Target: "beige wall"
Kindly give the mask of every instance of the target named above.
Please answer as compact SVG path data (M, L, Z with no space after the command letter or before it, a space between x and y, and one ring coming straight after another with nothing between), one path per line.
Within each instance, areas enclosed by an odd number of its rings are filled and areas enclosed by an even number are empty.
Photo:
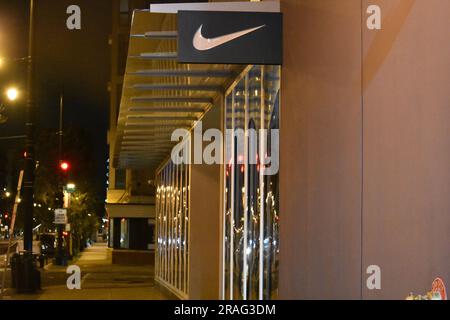
M284 0L281 5L284 16L284 63L282 71L280 178L280 298L306 298L310 299L325 298L360 298L361 239L361 132L360 19L360 2L353 0L330 1L326 0Z
M448 287L450 279L450 90L450 1L442 0L373 0L369 2L380 5L384 13L383 30L374 32L366 29L364 33L364 230L363 246L364 268L372 264L380 265L382 272L382 291L364 290L364 298L385 298L402 299L412 291L416 293L425 293L430 290L433 279L438 276L443 277Z
M191 165L190 203L189 242L190 246L189 251L190 258L189 263L190 276L189 281L189 299L219 299L220 281L220 256L221 240L219 231L222 214L221 205L221 187L220 185L221 165L204 165ZM203 124L203 130L210 128L221 128L221 119L222 109L220 105L216 105L205 116L202 120Z
M281 0L284 17L285 63L283 67L281 139L281 203L280 298L371 298L402 299L410 292L423 293L428 291L434 278L440 276L450 283L450 256L448 252L450 241L450 96L449 92L450 76L450 2L439 0L342 0L338 1L316 0ZM379 4L382 10L382 31L369 31L361 20L369 4ZM379 265L382 272L382 290L369 291L366 287L366 268L370 265Z

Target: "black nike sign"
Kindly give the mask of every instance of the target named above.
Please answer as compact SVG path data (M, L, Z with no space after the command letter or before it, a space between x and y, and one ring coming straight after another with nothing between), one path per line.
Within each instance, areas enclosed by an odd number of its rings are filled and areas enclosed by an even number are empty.
M179 63L252 64L282 65L282 13L228 12L194 11L178 11L178 59Z

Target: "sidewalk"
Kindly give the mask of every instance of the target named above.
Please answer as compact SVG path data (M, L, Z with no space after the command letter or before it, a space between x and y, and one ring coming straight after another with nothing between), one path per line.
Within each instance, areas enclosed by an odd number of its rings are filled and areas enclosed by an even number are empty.
M105 244L99 243L84 251L78 260L70 262L70 264L79 266L81 270L81 290L69 290L66 285L67 278L71 275L66 274L67 267L49 265L41 271L42 287L42 291L36 294L28 295L11 294L11 290L7 291L4 298L18 300L100 300L156 300L169 299L166 295L159 290L154 281L154 270L152 266L131 266L113 265L111 262L111 253Z

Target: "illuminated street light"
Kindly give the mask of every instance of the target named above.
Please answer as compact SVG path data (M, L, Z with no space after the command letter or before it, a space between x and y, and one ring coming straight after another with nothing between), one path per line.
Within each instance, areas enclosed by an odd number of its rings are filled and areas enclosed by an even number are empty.
M11 101L15 101L18 97L19 93L17 89L13 87L6 89L6 94L7 98Z
M6 192L5 195L6 197L10 197L11 193L10 192Z

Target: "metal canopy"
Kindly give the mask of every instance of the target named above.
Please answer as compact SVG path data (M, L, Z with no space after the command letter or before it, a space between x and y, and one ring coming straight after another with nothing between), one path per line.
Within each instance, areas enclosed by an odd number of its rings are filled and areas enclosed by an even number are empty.
M133 14L126 67L117 125L115 142L113 146L113 166L117 168L156 168L167 158L176 142L171 141L171 133L176 129L191 129L198 120L213 106L215 99L219 98L244 67L235 65L205 65L177 64L177 41L176 14L164 13L152 13L146 10L136 10Z

